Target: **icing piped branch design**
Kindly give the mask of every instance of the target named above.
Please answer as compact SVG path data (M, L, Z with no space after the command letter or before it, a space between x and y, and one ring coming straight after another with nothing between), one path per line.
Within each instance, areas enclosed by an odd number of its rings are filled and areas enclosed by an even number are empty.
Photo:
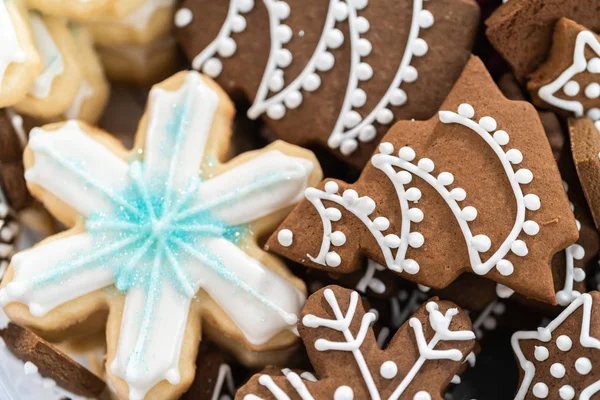
M50 318L57 307L92 295L94 291L114 285L125 297L123 310L111 310L109 318L122 314L118 336L107 340L116 342L106 364L111 374L127 382L129 399L142 399L159 381L166 380L173 385L181 383L180 354L194 349L184 347L191 303L200 289L204 290L233 322L242 339L260 348L268 348L270 339L283 330L294 330L305 296L283 272L276 273L246 252L252 247L250 226L298 201L306 187L314 180L314 161L291 146L277 144L266 150L240 158L231 168L211 169L203 163L210 154L211 136L228 134L214 128L213 121L232 117L233 109L214 84L195 72L179 74L150 91L148 114L140 128L143 146L124 161L123 150L104 147L107 139L82 123L73 120L55 127L33 129L28 150L36 159L26 172L26 179L36 193L43 191L42 200L52 196L70 207L74 215L64 221L84 220L68 235L47 241L32 249L15 255L12 264L13 272L0 291L0 300L10 314L12 303L26 304L32 317L20 323L33 324L37 317ZM56 209L56 200L51 200L53 213L65 218L64 210Z
M449 367L448 380L453 377L462 362L466 361L473 345L475 336L464 313L446 302L443 306L433 298L401 328L385 351L379 349L370 326L376 318L374 312L364 312L359 302L360 298L357 292L332 286L313 294L304 309L300 333L305 343L315 370L321 375L318 380L314 375L283 369L283 376L273 376L266 374L257 374L239 392L245 400L254 400L273 397L279 400L288 399L298 396L302 399L324 398L345 399L369 398L374 400L387 399L431 399L435 394L424 391L423 387L434 387L423 367L429 360ZM330 351L345 353L343 371L328 371L320 364ZM312 306L318 311L318 315L308 312ZM416 359L405 359L407 354L415 354ZM406 351L407 346L416 349L415 353ZM437 348L441 343L450 344L442 349ZM444 389L441 381L439 391Z

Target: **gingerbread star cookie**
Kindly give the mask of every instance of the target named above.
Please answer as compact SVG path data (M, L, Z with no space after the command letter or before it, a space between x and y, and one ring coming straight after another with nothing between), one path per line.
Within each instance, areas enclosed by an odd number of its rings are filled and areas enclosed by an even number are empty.
M540 107L563 111L577 117L587 116L594 121L598 121L598 127L600 132L600 37L584 27L563 17L556 25L549 57L544 64L533 73L529 79L527 86L534 103Z
M553 31L556 23L560 18L568 18L596 32L600 31L600 20L598 16L598 0L510 0L497 9L485 22L487 27L486 34L492 45L509 64L518 79L522 82L543 63L547 58L551 48Z
M311 152L280 142L221 164L228 145L234 108L227 96L213 81L195 72L181 72L151 89L147 110L140 123L134 149L128 152L111 135L77 120L33 129L25 155L25 177L32 194L42 202L54 216L71 229L14 256L0 287L0 299L10 319L56 340L102 327L106 320L107 352L106 372L119 397L133 400L146 398L175 399L182 395L193 381L198 344L203 331L247 363L273 362L279 353L292 347L297 339L293 332L305 298L303 283L291 275L280 261L257 248L256 239L270 232L309 187L321 180L321 171Z
M552 256L577 241L578 231L547 138L534 108L529 103L509 101L500 93L479 58L473 57L437 115L428 121L401 121L392 127L356 183L350 185L342 181L326 180L317 188L307 189L304 199L267 242L267 248L305 265L343 274L361 268L366 258L372 259L405 278L432 288L445 288L465 271L491 279L527 296L552 304L556 302L550 263Z
M247 114L252 119L263 118L276 137L298 145L318 146L329 150L346 162L360 168L366 163L383 134L396 120L429 118L435 113L467 62L479 19L478 5L472 0L401 1L297 0L233 0L227 1L185 0L175 16L180 44L194 67L215 78L229 93L246 97L251 104Z
M285 368L279 376L260 373L256 375L237 392L236 399L252 400L269 398L336 399L411 399L421 400L442 399L442 393L466 360L475 345L475 338L468 316L452 303L432 298L411 317L396 333L388 346L383 351L377 344L370 324L375 320L375 314L365 311L359 301L359 293L337 286L329 286L310 296L303 310L299 331L316 373L293 371Z
M514 334L511 341L514 353L521 368L521 383L515 399L519 400L530 399L591 399L600 389L600 384L595 372L600 359L600 326L600 293L593 292L581 295L555 319L545 327L541 327L536 331L521 331Z

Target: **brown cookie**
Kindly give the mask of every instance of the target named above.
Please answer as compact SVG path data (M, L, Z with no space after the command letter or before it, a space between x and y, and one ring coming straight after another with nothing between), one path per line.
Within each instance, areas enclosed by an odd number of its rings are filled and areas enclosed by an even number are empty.
M185 0L175 17L179 40L193 67L213 77L230 93L244 96L252 103L247 115L253 119L262 117L279 138L298 145L316 145L326 148L353 166L362 167L368 160L379 140L395 120L430 118L437 110L468 60L479 18L479 8L474 0L401 1L367 1L345 2L338 0L272 0L264 2L246 0L216 1L208 0Z
M444 288L464 272L473 272L510 287L520 293L552 304L556 302L550 264L551 256L575 242L578 235L575 221L544 131L534 108L529 103L508 101L500 92L478 58L473 57L442 107L439 115L427 121L401 121L391 129L355 184L329 180L322 183L318 189L308 189L305 194L307 199L300 203L268 241L267 248L305 265L338 273L350 273L362 267L365 258L370 258L414 282L434 288ZM282 236L292 240L280 241Z
M594 292L580 296L554 320L545 327L541 327L536 331L521 331L514 334L511 342L518 362L521 368L521 384L515 400L546 398L555 399L585 399L596 398L595 394L600 390L596 368L600 360L600 342L597 338L600 333L600 293Z
M600 229L600 136L595 126L593 121L587 118L581 118L577 119L569 119L569 129L571 144L572 155L580 182L588 205L594 220L596 227Z
M257 374L237 392L236 399L272 398L281 393L297 398L310 395L314 398L353 399L379 398L394 399L442 399L441 394L472 352L475 342L469 318L452 303L432 298L409 321L400 328L385 350L381 350L377 344L372 330L369 326L376 317L373 313L365 311L359 303L359 293L336 286L330 286L310 296L304 308L302 321L298 328L316 374L305 373L299 374L290 370L283 370L283 376Z
M548 59L530 77L527 86L534 103L541 108L548 108L579 117L586 116L595 121L600 121L600 42L600 37L584 27L566 18L562 18L557 23L554 30L552 45Z
M31 202L31 197L25 183L22 162L23 149L27 141L27 136L24 129L22 117L16 114L11 108L0 109L0 190L2 190L8 203L14 210L19 211L27 206Z
M20 228L20 224L15 213L9 206L1 188L0 189L0 278L2 277L11 260L12 256L16 252L15 244Z
M10 322L5 330L0 331L0 335L8 347L19 359L33 363L41 375L53 379L57 384L75 394L90 397L99 397L106 388L105 383L89 371L31 331Z
M563 17L571 19L594 31L600 31L600 20L598 16L598 8L600 4L598 0L510 0L497 9L485 22L487 27L486 35L494 47L510 65L517 78L522 81L540 65L544 62L549 53L552 41L552 33L556 22Z
M179 400L217 399L222 400L233 398L235 392L235 388L231 368L223 352L219 351L213 345L203 342L200 345L196 362L196 375L190 388Z

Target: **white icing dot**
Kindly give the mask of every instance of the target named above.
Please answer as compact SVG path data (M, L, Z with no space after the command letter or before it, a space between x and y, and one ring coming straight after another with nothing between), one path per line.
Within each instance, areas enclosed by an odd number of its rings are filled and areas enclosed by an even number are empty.
M547 385L543 383L539 382L534 385L533 390L533 395L538 398L545 398L548 396L549 390Z
M286 110L284 106L281 104L274 104L270 106L267 109L266 113L268 117L274 120L278 120L282 118L285 114Z
M463 201L466 197L466 192L464 189L460 188L455 188L450 191L450 197L455 200L458 201Z
M421 28L428 28L432 26L434 22L434 18L430 11L426 10L421 10L418 17L418 23Z
M353 189L348 189L343 192L342 196L343 200L347 202L349 204L354 204L358 199L358 193Z
M332 267L336 267L340 265L341 263L341 257L335 252L331 251L326 254L325 261L328 266Z
M387 142L382 142L379 146L379 151L381 154L388 155L392 154L394 150L394 146L391 143Z
M254 1L252 0L238 0L236 3L239 11L242 13L246 13L252 10L254 6Z
M459 105L458 110L458 114L466 118L473 118L474 114L474 109L470 104L464 103Z
M276 29L275 35L276 35L277 40L284 44L289 42L291 39L293 35L292 29L287 25L283 24L280 24Z
M32 375L38 373L38 368L36 365L29 361L28 361L23 365L25 375Z
M413 42L412 48L413 54L418 57L424 56L427 52L428 50L428 46L424 39L418 38Z
M510 149L510 150L506 152L507 159L513 164L518 164L522 162L523 158L523 156L521 152L517 149Z
M402 72L402 76L403 80L409 83L415 82L417 80L418 76L418 71L412 66L408 65Z
M491 245L491 239L487 236L483 234L480 234L473 237L471 242L474 248L479 252L486 252L490 249Z
M217 77L221 72L223 67L221 61L215 58L209 58L204 64L202 68L202 71L207 75L213 78Z
M181 8L176 12L175 17L175 25L180 28L184 27L190 24L193 18L193 14L191 10L187 8Z
M407 211L407 213L410 221L413 222L420 222L424 219L424 215L422 211L420 209L416 208L412 208Z
M286 95L284 101L285 105L290 109L295 109L302 103L303 97L300 91L292 91L287 94Z
M361 116L357 111L351 110L345 114L343 118L344 126L348 128L352 128L358 124L361 120Z
M325 185L324 187L326 192L332 194L333 194L337 193L339 189L339 185L334 181L328 181Z
M477 216L477 212L476 208L471 206L467 206L461 210L461 217L465 220L470 222L471 221L475 220Z
M285 247L289 247L293 242L293 233L291 230L287 229L283 229L278 232L277 238L278 236L278 241L281 245Z
M329 52L323 52L318 56L315 64L316 68L320 71L327 71L331 69L334 65L335 63L335 59L333 55Z
M579 357L575 362L575 368L578 373L582 375L586 375L590 373L592 369L592 364L588 357Z
M572 345L572 341L569 336L563 335L561 335L557 338L556 343L557 347L562 351L568 351L571 349Z
M361 10L365 8L367 5L368 4L368 0L352 0L352 3L357 10Z
M287 49L282 49L278 51L276 60L278 66L284 68L290 65L292 61L293 58L291 52Z
M334 14L334 15L337 21L342 21L346 19L348 15L348 9L346 4L342 2L337 2L337 5L336 3L333 10Z
M536 235L539 231L539 225L534 221L528 220L523 223L523 230L526 234L531 236Z
M281 20L286 19L290 14L290 6L284 1L278 1L278 2L274 4L274 12L275 16Z
M369 40L365 39L366 38L362 38L357 41L356 46L357 53L362 57L366 57L370 54L372 50L372 46Z
M519 184L530 184L533 179L533 174L530 170L526 169L522 168L524 169L519 169L515 174L515 178Z
M377 111L376 118L377 122L383 125L387 125L391 123L393 120L394 116L391 110L384 108Z
M432 398L428 392L424 391L418 391L413 398L413 400L431 400Z
M511 251L516 255L522 257L526 256L528 253L528 249L526 243L522 240L515 240L511 245Z
M335 246L340 246L344 245L346 241L346 237L344 233L340 231L336 231L332 233L331 233L330 237L331 239L331 243Z
M362 62L358 64L357 69L357 76L361 81L365 81L370 80L373 74L373 69L368 63Z
M363 34L367 32L370 28L370 24L368 20L364 17L363 16L359 16L355 21L355 26L358 32L358 33Z
M495 132L494 131L493 138L495 139L497 143L501 145L505 145L509 143L509 135L503 130L499 130Z
M384 237L384 244L388 247L392 248L393 249L398 248L401 242L400 238L397 235L393 234L389 234Z
M352 139L346 139L341 143L340 147L340 151L343 155L347 156L353 153L358 147L358 143L356 140Z
M544 346L535 346L534 356L536 360L542 362L548 359L549 357L549 350Z
M555 363L551 365L550 370L550 374L554 377L558 379L563 378L566 372L564 365L560 363Z
M479 121L479 125L484 129L489 132L494 131L497 127L497 123L495 119L489 116L483 116Z
M325 214L328 219L335 222L340 220L342 216L342 214L340 210L336 208L332 207L325 209Z
M447 172L443 172L439 174L437 180L438 178L439 183L445 186L452 184L454 181L454 177L451 173Z
M423 158L419 160L417 164L418 168L428 173L433 171L435 167L434 163L431 159L427 158Z
M572 400L575 396L575 391L573 387L569 385L563 385L559 390L559 394L562 400Z
M421 233L417 232L412 232L409 234L408 241L409 245L413 248L420 248L424 243L424 237Z
M569 81L564 85L563 90L566 95L572 97L576 96L579 92L580 88L579 84L575 81Z
M386 361L381 365L380 369L380 373L382 377L386 379L390 379L394 378L397 374L398 370L398 368L395 362L391 361Z
M351 102L352 106L357 108L361 107L366 103L367 97L365 91L359 88L356 88L352 93L351 98Z
M236 33L239 33L244 31L246 27L246 20L243 16L239 15L235 15L232 19L231 28L232 26L232 31Z
M600 120L600 108L594 108L596 107L589 109L586 114L589 118L595 121Z
M588 84L585 89L585 94L587 98L594 99L598 98L600 95L600 84L594 82L589 84Z
M346 386L339 386L334 393L334 400L352 400L354 399L354 395L353 391L350 387Z
M344 40L344 36L340 29L334 28L327 33L326 39L326 43L328 47L332 49L336 49L338 48L343 44Z
M377 217L373 222L376 229L380 231L383 231L388 229L390 225L390 224L389 220L385 217Z
M573 279L577 282L581 282L585 280L586 274L584 270L580 268L574 268L573 271Z
M588 71L592 73L600 73L600 58L596 57L588 61L587 68Z
M313 74L310 74L303 80L302 85L304 89L305 90L310 92L314 91L320 87L321 81L320 77L316 74L312 73Z
M399 171L396 175L396 179L397 179L399 183L404 185L409 184L412 180L412 176L409 172L405 171Z
M272 91L276 92L282 89L284 85L283 73L276 73L282 70L278 70L273 73L269 81L269 89Z
M358 137L361 142L369 142L376 138L377 133L376 128L372 125L366 125L361 128L359 133L359 137Z
M402 266L403 270L409 274L414 274L418 273L420 268L418 263L415 260L411 259L404 259L406 260L402 261Z
M396 88L391 91L389 100L391 105L396 106L401 106L405 104L407 100L407 96L404 90L403 90L399 88Z
M540 209L541 205L541 204L540 200L538 196L534 194L528 194L524 196L524 201L525 207L529 210L535 211Z
M500 274L504 276L508 276L512 274L514 271L514 267L512 263L508 260L502 259L503 260L499 260L496 266L497 269Z
M418 188L413 187L406 190L405 195L404 197L409 201L417 202L421 197L422 193L421 192Z
M416 157L416 153L415 152L411 147L405 146L399 150L399 158L410 162L411 161Z

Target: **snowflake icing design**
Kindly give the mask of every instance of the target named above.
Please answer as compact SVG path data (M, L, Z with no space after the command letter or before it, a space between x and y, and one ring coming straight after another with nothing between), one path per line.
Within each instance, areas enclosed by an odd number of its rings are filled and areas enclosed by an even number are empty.
M206 155L214 120L218 121L219 96L197 72L186 73L182 87L174 91L156 87L151 90L144 148L129 164L95 140L80 123L71 120L52 133L39 128L32 131L29 147L35 157L35 163L26 173L26 179L54 195L85 217L85 232L63 237L17 255L13 258L14 278L0 293L1 303L19 302L28 306L34 317L44 316L58 306L85 294L114 284L126 297L118 343L109 371L128 382L130 399L142 399L155 384L164 379L175 385L181 381L178 365L190 303L200 288L205 290L227 314L252 344L264 344L283 329L294 329L305 296L290 283L244 252L244 239L250 231L248 224L299 201L313 171L312 161L271 149L237 163L228 171L209 178L198 172Z

